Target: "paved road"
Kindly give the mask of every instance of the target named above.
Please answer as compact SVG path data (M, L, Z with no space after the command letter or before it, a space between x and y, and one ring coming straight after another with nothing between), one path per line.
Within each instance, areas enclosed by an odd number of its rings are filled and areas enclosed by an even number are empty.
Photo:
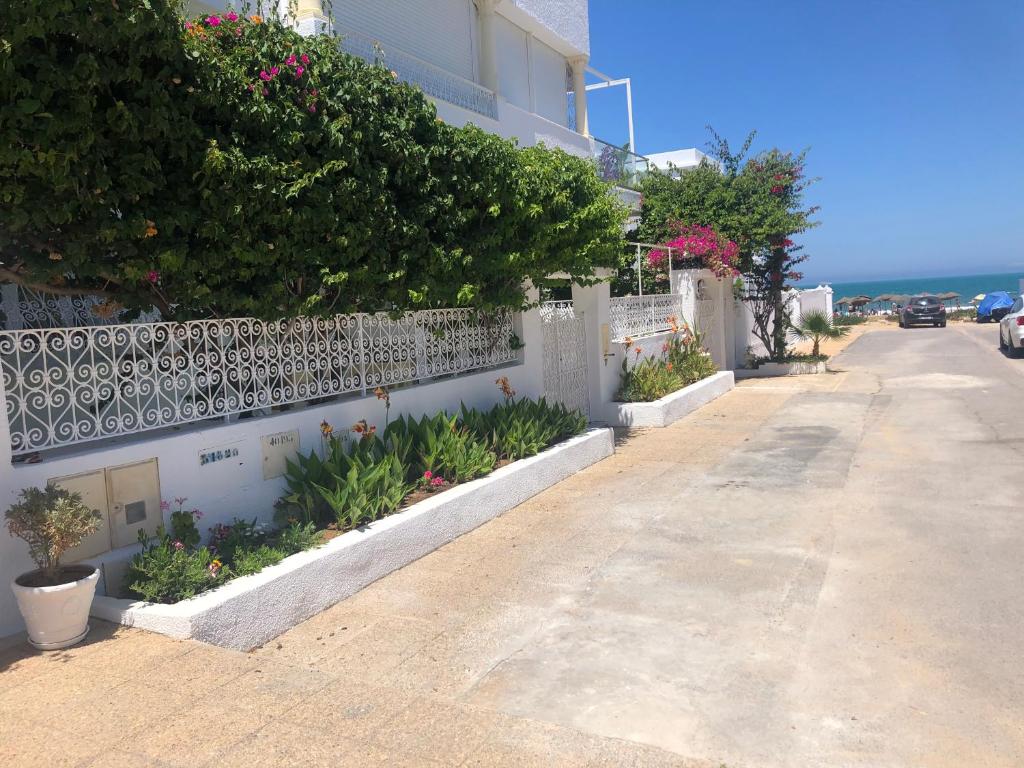
M14 648L0 655L0 765L335 766L360 765L807 767L820 766L1024 766L1024 609L1023 604L1024 360L1009 360L995 349L995 327L951 326L945 329L886 330L864 335L834 362L840 373L747 383L673 427L624 436L617 454L307 622L252 654L238 654L129 630L99 629L84 647L41 658Z

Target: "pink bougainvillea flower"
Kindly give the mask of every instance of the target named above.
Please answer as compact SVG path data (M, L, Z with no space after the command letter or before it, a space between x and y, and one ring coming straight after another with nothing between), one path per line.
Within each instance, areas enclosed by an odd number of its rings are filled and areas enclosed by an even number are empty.
M286 57L285 64L290 66L294 66L297 61L297 57L293 54Z
M256 87L252 84L248 84L247 86L247 90L250 92L254 92L255 88Z
M307 65L310 63L310 59L308 55L303 53L300 57L301 62L305 65Z
M231 22L237 21L238 15L232 11L228 11L225 15L226 19Z
M221 25L221 19L215 15L211 15L213 16L208 16L205 20L208 25L214 27Z
M274 66L272 66L270 70L270 74L275 77L279 72L280 71L278 67Z
M191 29L192 31L193 26L190 22L186 22L185 25L185 29L190 31Z
M431 481L431 485L435 487L442 485L444 482L443 478L439 477L434 477Z
M174 540L173 545L174 549L178 551L184 549L184 544L179 540Z
M305 70L302 66L298 66L295 70L295 74L296 78L300 78L303 74Z
M151 270L146 273L146 280L151 284L155 284L159 281L160 277L160 273L156 270Z
M426 470L423 474L423 478L428 480L432 478L433 474L431 470Z
M315 104L310 104L307 110L311 113L316 113L317 109Z
M259 74L260 79L266 82L270 81L272 79L272 75L265 70L261 70Z

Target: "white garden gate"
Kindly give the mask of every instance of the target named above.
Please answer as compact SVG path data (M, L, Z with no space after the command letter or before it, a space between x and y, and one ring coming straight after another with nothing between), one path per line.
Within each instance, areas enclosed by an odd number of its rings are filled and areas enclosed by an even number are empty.
M589 418L589 401L587 385L587 358L585 326L582 312L576 312L572 301L553 301L542 304L540 312L543 330L543 376L544 396L548 401L561 403L569 408L578 410Z

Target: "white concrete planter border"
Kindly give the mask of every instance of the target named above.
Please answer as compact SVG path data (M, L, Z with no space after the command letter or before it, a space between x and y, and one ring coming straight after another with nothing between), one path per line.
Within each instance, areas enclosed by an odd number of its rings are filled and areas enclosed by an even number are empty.
M642 427L662 427L667 426L727 392L734 387L733 371L721 371L653 402L643 403L611 403L609 413L609 423L615 426Z
M762 363L756 369L737 369L734 376L738 379L813 374L825 373L827 369L827 361L809 362L777 363L772 362Z
M91 615L124 625L137 627L179 638L189 638L228 648L249 651L381 578L514 507L574 473L614 453L612 430L595 428L533 456L499 468L491 474L418 502L404 511L342 535L320 547L293 555L255 574L234 579L218 589L172 605L155 604L97 595Z

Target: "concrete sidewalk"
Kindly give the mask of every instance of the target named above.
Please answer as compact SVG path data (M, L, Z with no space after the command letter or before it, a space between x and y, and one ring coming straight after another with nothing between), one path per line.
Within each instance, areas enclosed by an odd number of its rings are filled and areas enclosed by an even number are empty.
M836 362L849 372L748 382L672 427L621 436L618 453L305 623L249 655L97 624L86 645L40 656L15 647L0 653L0 765L334 766L397 765L548 766L1015 766L1024 763L1019 552L1024 539L1019 497L1021 418L990 424L1020 394L1024 378L961 333L926 329L910 334L867 334ZM987 367L984 398L957 378Z

